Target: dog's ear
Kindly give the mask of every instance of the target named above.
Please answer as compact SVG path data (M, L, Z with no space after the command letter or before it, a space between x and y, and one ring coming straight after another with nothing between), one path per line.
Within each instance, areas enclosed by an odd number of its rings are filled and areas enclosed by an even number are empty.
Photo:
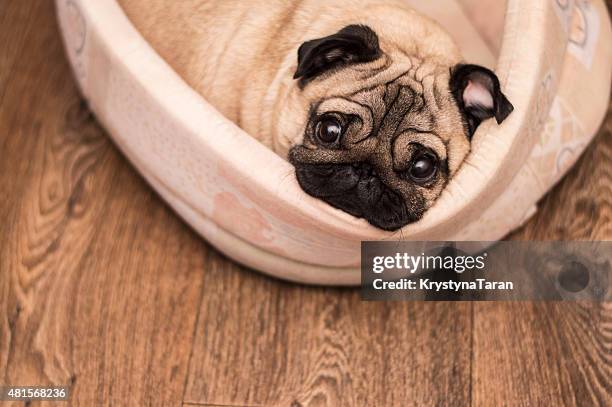
M363 25L349 25L335 34L326 37L305 42L298 48L298 66L293 78L300 79L299 86L304 87L308 81L329 70L354 63L370 62L381 56L378 37L372 29Z
M499 81L496 75L490 70L484 67L476 65L465 65L461 64L454 67L451 72L450 89L458 105L460 110L466 119L470 138L474 133L479 124L484 120L494 116L498 124L502 123L515 108L501 91Z

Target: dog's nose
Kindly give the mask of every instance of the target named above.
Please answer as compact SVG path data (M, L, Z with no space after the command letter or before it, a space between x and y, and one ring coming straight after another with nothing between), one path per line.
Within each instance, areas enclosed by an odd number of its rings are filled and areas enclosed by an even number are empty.
M370 163L366 162L359 162L353 164L353 167L360 178L367 178L376 176L376 172L374 168Z

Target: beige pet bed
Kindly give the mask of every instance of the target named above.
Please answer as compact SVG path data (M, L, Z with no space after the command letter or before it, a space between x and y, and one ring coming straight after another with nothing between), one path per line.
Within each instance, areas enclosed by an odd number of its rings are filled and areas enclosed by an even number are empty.
M464 0L410 1L418 9L442 23L456 39L468 61L494 67L516 112L501 126L484 123L474 137L472 153L433 208L419 222L394 233L381 231L303 193L292 175L292 166L226 119L183 81L155 52L132 25L115 0L55 0L69 58L81 88L96 115L131 162L167 202L200 234L229 256L246 265L281 278L308 283L343 285L359 283L360 241L368 240L403 239L418 240L498 240L517 227L536 211L536 203L576 160L596 131L607 109L611 77L612 43L609 17L603 0L506 0Z

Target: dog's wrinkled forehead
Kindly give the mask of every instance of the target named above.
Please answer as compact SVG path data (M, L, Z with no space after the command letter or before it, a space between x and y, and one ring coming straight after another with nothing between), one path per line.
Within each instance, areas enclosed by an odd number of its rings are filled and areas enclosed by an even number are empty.
M400 79L373 87L361 90L347 97L330 98L322 102L317 109L318 114L337 109L344 113L349 113L357 115L363 123L368 136L376 135L381 140L391 140L401 133L411 129L417 131L426 132L434 129L436 111L427 103L424 97L422 84L415 86Z
M320 149L311 150L311 160L327 162L348 162L370 158L374 155L378 155L380 161L386 162L391 166L407 161L410 157L403 157L410 152L408 144L417 143L433 150L442 161L452 154L452 149L459 149L462 157L467 147L467 138L463 123L452 100L448 87L448 73L440 70L425 70L422 65L413 64L410 68L398 72L390 69L385 72L380 71L367 80L363 81L360 89L352 90L341 96L331 96L318 102L311 113L311 124L317 117L330 112L337 112L358 119L345 134L342 141L343 150L337 152ZM454 170L452 161L449 166Z

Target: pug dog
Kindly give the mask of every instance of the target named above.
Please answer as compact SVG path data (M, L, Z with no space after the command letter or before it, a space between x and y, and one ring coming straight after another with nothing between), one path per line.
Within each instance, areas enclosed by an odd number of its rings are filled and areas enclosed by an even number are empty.
M494 72L484 67L465 63L457 46L441 26L409 7L404 0L119 0L129 19L150 44L184 80L229 119L294 165L297 182L306 193L382 229L392 231L419 220L434 203L469 152L472 135L482 121L494 118L500 125L514 109L500 88L500 83Z

